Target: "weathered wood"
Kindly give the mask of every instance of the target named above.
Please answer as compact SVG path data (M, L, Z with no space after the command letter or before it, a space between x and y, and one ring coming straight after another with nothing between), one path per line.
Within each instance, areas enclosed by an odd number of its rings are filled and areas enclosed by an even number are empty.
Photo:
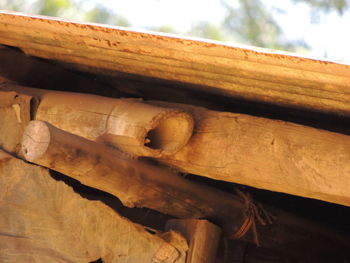
M195 119L195 132L187 145L177 153L159 161L171 165L185 172L196 174L216 179L238 183L269 190L318 199L326 201L350 206L350 193L348 187L350 183L350 137L345 135L286 122L255 117L247 115L212 111L204 108L180 104L159 102L155 102L156 105L181 109L191 113Z
M139 262L178 263L185 262L185 255L180 247L175 247L157 236L149 233L141 226L133 223L119 215L109 207L98 201L89 201L73 191L69 186L52 178L47 169L35 165L31 165L24 162L0 151L0 259L1 263L24 262L35 262L39 263L56 262L70 262L85 263L95 261L101 258L104 263L120 262L131 263Z
M245 217L245 204L233 196L215 189L189 181L179 175L174 174L169 170L146 164L128 158L118 151L106 146L60 130L49 124L41 121L31 121L24 133L22 144L23 153L26 160L52 169L74 178L85 184L110 193L118 197L126 207L147 207L171 215L182 218L210 218L219 221L228 233L235 233L241 226Z
M189 248L186 259L186 263L214 263L215 261L220 238L221 230L220 228L206 220L190 219L174 219L168 221L165 227L167 231L171 230L176 231L186 238L189 244Z
M0 84L2 84L8 82L8 79L4 78L5 77L0 76Z
M28 95L21 94L14 92L0 91L0 119L1 123L0 128L0 148L11 154L16 155L20 154L20 145L24 129L30 121L30 113L31 103L35 103L35 99Z
M54 91L28 88L11 84L2 85L2 89L13 90L34 96L40 98L40 103L36 111L35 119L46 121L59 128L94 141L102 141L132 155L139 156L159 157L177 152L188 142L193 130L193 120L191 116L185 112L173 109L160 107L148 104L136 99L117 99L87 94Z
M196 132L185 147L174 155L162 158L161 162L175 167L185 172L206 176L211 178L249 185L254 187L308 197L345 205L350 205L350 195L344 182L350 181L349 175L350 171L350 137L344 135L316 129L287 122L273 120L240 114L217 112L198 107L181 104L158 102L152 102L156 106L176 108L181 112L186 111L196 118ZM54 107L55 103L47 103L39 107L37 117L49 121L68 131L93 140L97 139L101 133L100 128L105 129L105 120L100 116L92 115L95 121L90 123L85 119L67 116L67 106L87 95L55 92L7 85L7 89L12 89L43 98L47 96L49 101L61 101L67 96L67 103L58 104L58 110ZM101 136L105 143L113 144L122 149L124 145L108 136ZM115 99L96 97L107 102L103 105L113 104ZM175 128L171 133L179 130ZM91 100L95 99L94 95Z
M22 85L45 89L48 87L53 90L73 90L76 92L83 92L88 89L92 94L97 92L102 95L115 96L122 96L122 93L115 89L99 82L92 76L75 72L66 69L49 61L27 55L19 50L0 45L0 77L19 83Z
M274 104L349 115L350 111L349 100L350 66L323 60L302 57L298 55L285 52L238 46L208 40L203 41L160 34L131 31L116 27L70 22L60 19L26 15L1 11L0 16L0 43L21 48L28 54L44 58L57 60L75 64L77 69L85 70L87 65L91 69L96 68L98 72L105 70L105 74L118 71L167 80L198 85L198 89L202 89L218 94Z

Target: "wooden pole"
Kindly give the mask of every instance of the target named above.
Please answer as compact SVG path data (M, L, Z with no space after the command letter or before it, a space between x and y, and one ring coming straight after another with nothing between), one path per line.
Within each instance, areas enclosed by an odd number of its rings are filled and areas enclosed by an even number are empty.
M95 262L162 263L185 263L185 253L186 249L168 242L161 238L146 231L142 226L131 222L101 202L94 202L82 197L66 184L51 178L49 170L35 165L29 164L6 153L0 149L0 187L1 191L0 214L0 262ZM184 238L178 235L178 239L186 242Z
M163 102L153 102L157 106L177 108L191 114L195 120L195 131L189 142L185 147L175 154L161 159L162 163L172 166L184 172L208 177L213 179L227 181L279 192L322 200L340 204L350 206L350 193L349 189L350 181L350 136L286 122L268 119L241 114L213 111L203 108L189 105Z
M221 230L220 228L206 220L190 219L173 219L168 221L165 228L167 232L171 230L176 231L186 238L189 244L189 248L186 259L186 263L214 263L215 261L220 238Z
M87 185L110 193L118 197L126 207L147 207L180 218L206 218L214 220L222 224L227 234L235 233L240 229L246 216L244 203L234 196L206 186L195 183L173 173L169 170L156 167L128 158L114 149L78 136L70 134L42 121L31 121L25 130L22 142L22 150L26 160L49 168L74 178Z
M40 98L40 103L36 111L35 119L46 121L59 128L94 141L101 141L114 146L125 152L135 156L159 157L177 152L188 142L193 130L193 120L191 116L183 111L169 108L163 108L145 103L138 99L117 99L87 94L53 91L28 88L11 84L9 84L1 89L12 90Z
M191 173L212 178L251 186L264 189L327 201L344 205L350 205L350 196L347 186L350 182L350 136L286 122L240 114L213 111L203 108L189 105L163 102L149 102L158 107L176 109L181 112L186 112L195 119L195 132L186 145L175 153L161 156L161 162L174 167L186 173ZM53 114L41 107L43 114L38 112L37 116L46 116L42 118L64 127L68 131L90 139L101 140L107 144L111 144L123 149L123 140L130 137L121 136L101 135L101 128L106 122L96 117L95 122L90 122L83 118L76 118L68 114L70 110L62 106L60 115L57 111ZM46 93L55 94L48 91L33 89L24 89L26 94L33 95L37 94L42 99ZM172 134L177 131L176 125L165 126L166 133ZM78 101L78 94L72 94L72 100ZM56 96L52 95L50 100L53 101ZM98 97L102 99L113 100L108 98ZM154 157L160 156L155 153Z

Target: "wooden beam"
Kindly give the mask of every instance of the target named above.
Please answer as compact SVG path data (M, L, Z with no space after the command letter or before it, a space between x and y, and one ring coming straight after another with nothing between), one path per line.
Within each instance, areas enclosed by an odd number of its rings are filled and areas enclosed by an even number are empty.
M117 27L71 22L60 19L26 15L1 11L0 16L0 44L18 47L30 55L75 64L77 69L83 70L96 68L99 73L122 72L166 80L197 85L197 90L205 90L217 94L278 105L346 115L350 115L350 66L325 60L309 58L285 52L248 47L237 46L208 40L204 41L161 34L132 31Z
M219 245L221 230L220 228L206 220L190 219L174 219L168 221L165 228L168 231L172 230L178 232L187 239L189 244L189 248L186 259L186 263L213 263L215 262L217 250Z
M1 122L0 129L0 148L16 156L20 156L20 146L23 133L24 130L31 118L31 106L36 103L36 99L29 95L21 94L14 91L0 91L0 118Z
M173 154L178 151L188 142L193 130L193 121L192 116L180 110L160 107L148 104L138 99L116 99L88 94L65 92L28 88L21 86L11 84L7 84L0 87L3 90L15 91L34 96L40 100L34 119L46 121L59 128L91 140L96 141L104 142L134 156L160 157L164 155L168 155Z
M184 172L200 175L215 179L238 183L264 189L317 199L339 204L350 206L350 193L348 189L350 182L350 136L286 122L233 113L212 111L204 108L189 105L163 102L153 102L159 106L177 108L191 113L195 120L195 131L189 142L184 148L174 155L161 159L162 163L171 165Z
M350 182L349 172L350 148L350 137L345 135L294 124L287 122L273 120L241 114L212 111L204 108L182 104L159 102L149 102L158 107L176 109L180 112L187 112L195 118L195 133L184 147L172 155L164 156L160 161L165 164L171 165L184 172L205 176L210 178L243 184L259 188L313 198L345 205L350 205L350 195L344 182ZM92 140L99 140L100 133L100 127L107 127L103 118L112 112L108 106L114 106L118 100L109 98L71 93L59 93L51 91L24 88L19 86L8 85L2 89L14 90L41 98L42 102L37 114L37 119L41 119L54 124L63 129ZM100 104L88 103L82 116L81 105L74 105L74 101L83 101L84 96L95 102L99 100L105 102ZM104 143L111 144L121 149L125 148L122 141L113 140L110 136L100 136ZM87 121L88 112L105 112L105 115L93 115L94 121ZM68 114L75 110L79 115ZM180 130L174 128L170 133L176 130L180 136ZM107 107L107 110L101 111L101 107ZM145 135L141 141L144 143Z
M73 90L77 92L83 92L87 90L92 93L97 93L108 96L122 96L123 94L110 86L99 82L91 76L75 72L66 69L49 61L26 55L20 50L0 45L0 77L13 81L22 85L45 89L49 87L51 90Z
M236 197L221 191L189 181L179 175L174 174L170 170L164 169L127 158L118 151L103 145L63 131L47 123L40 121L31 121L25 130L22 142L22 150L26 160L49 168L74 178L86 185L111 193L120 199L125 206L132 207L147 207L180 218L209 218L220 223L228 235L234 233L240 229L246 217L246 204Z
M185 254L180 247L176 247L155 235L150 234L140 225L135 224L123 217L101 202L87 200L76 193L67 185L51 177L48 169L26 163L7 154L0 150L0 189L5 190L0 192L0 262L94 262L99 259L105 262L147 263L151 262L174 263L185 263Z

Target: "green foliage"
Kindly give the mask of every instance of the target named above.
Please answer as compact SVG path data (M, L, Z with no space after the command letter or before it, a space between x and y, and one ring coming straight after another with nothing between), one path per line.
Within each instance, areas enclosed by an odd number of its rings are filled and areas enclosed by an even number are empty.
M97 4L94 8L87 12L86 13L84 19L85 21L94 22L105 24L115 25L127 27L131 25L130 24L127 19L122 16L116 14L111 10L102 5Z
M226 37L221 27L206 21L202 21L193 24L190 31L186 33L188 35L201 37L215 40L226 41L230 40L229 37Z
M9 0L0 0L0 9L9 10L17 11L21 11L21 6L22 8L26 0L15 0L17 1Z
M224 6L227 13L222 26L239 41L244 43L261 47L294 51L301 47L306 47L306 44L302 43L302 41L289 41L284 38L283 37L282 31L278 24L274 19L270 11L264 6L260 0L240 0L238 6L232 6L225 0L221 0L222 5Z
M172 25L165 24L167 25L163 25L158 27L151 27L147 29L158 32L169 33L176 34L178 33L177 29L176 31Z
M50 16L59 16L60 13L65 10L72 6L72 2L71 4L70 0L46 0L44 1L38 1L39 10L38 11L39 14Z
M307 4L316 11L326 11L324 12L337 11L341 16L350 6L350 2L347 0L291 0L295 3L305 3Z

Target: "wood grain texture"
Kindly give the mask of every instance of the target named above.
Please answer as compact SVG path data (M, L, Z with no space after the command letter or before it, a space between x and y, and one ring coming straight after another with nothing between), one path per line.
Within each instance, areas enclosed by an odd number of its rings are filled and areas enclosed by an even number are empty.
M83 184L108 192L119 198L124 205L130 207L147 207L180 218L209 218L220 222L228 235L236 232L241 226L246 216L245 205L239 198L219 190L190 181L174 173L167 169L147 164L128 158L120 152L112 148L66 132L42 121L31 121L24 132L22 143L22 151L26 160L49 168L76 179Z
M100 258L107 263L116 262L133 263L137 262L172 263L178 263L185 262L184 254L176 248L158 237L147 232L142 226L134 224L121 216L99 201L89 201L73 191L69 186L52 178L47 169L35 165L31 165L24 162L0 151L0 261L4 263L17 262L34 262L38 263L45 262L77 262L85 263L94 261Z
M170 155L176 152L186 144L191 136L193 131L193 120L191 115L177 109L172 109L168 107L164 108L152 105L145 102L140 99L118 99L88 94L47 90L30 88L8 83L1 86L0 90L15 91L35 97L39 100L38 106L35 110L35 114L34 119L45 121L58 128L88 139L94 141L106 142L109 145L114 146L120 150L133 156L140 156L159 157L163 155Z
M188 240L189 248L186 259L186 263L215 263L216 255L219 244L221 229L217 226L206 220L190 219L172 219L167 222L166 226L166 230L171 230L179 232L183 236Z
M204 108L182 104L155 102L157 105L175 107L190 112L195 120L195 132L187 145L176 154L160 160L164 163L175 167L185 172L205 176L210 178L238 183L264 189L317 199L340 204L350 206L350 193L348 187L350 183L350 136L304 126L282 121L278 121L241 114L212 111Z
M22 94L12 91L0 91L0 122L1 120L0 129L0 148L7 152L17 156L20 155L20 145L24 129L30 121L30 113L31 103L34 99L29 95Z
M350 115L350 66L333 62L303 57L289 53L263 49L234 46L213 41L205 41L160 34L131 31L122 28L92 24L87 24L65 21L59 19L5 12L1 11L0 16L0 44L18 47L30 55L76 64L76 69L95 68L106 73L115 71L198 85L197 88L223 95L285 106L309 109L346 115Z

